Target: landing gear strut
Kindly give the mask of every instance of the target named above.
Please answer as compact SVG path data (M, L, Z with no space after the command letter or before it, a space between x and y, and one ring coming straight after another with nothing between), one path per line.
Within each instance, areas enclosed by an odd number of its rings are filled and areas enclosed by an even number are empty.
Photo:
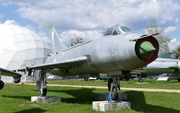
M120 83L119 79L120 81L119 76L114 76L108 80L108 89L109 91L108 102L116 101L114 102L120 102L120 99L117 89L121 90L120 89Z
M140 80L138 80L141 84L143 81L143 77L142 79L141 75L142 74L138 75L138 79Z
M36 83L36 87L40 90L40 96L42 97L46 96L47 92L47 88L46 75L46 71L45 70L41 70L39 73L39 79Z

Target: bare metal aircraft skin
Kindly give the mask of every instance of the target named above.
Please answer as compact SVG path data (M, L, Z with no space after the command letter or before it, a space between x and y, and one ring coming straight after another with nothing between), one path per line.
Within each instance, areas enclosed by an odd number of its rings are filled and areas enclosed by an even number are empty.
M47 89L46 82L46 73L52 73L59 76L76 75L99 75L99 73L106 73L114 78L108 80L108 88L110 91L110 95L113 90L115 95L113 99L117 100L117 90L120 86L119 81L119 75L125 74L129 74L131 69L132 70L145 66L153 61L157 58L159 49L159 45L156 39L151 35L145 35L133 33L125 26L115 25L107 30L102 37L99 37L93 40L67 48L61 41L56 31L53 26L50 26L50 30L52 41L52 46L54 54L49 55L49 56L44 64L31 66L29 67L25 67L21 69L17 69L16 71L28 71L29 76L35 70L40 70L39 75L39 79L36 85L39 90L40 88L41 96L46 96Z
M60 76L85 74L102 73L107 73L122 70L132 70L137 68L142 67L150 63L156 59L158 53L159 47L158 43L155 38L151 35L142 35L128 31L129 32L124 32L121 30L121 26L116 26L112 29L111 34L104 33L106 34L100 38L70 47L71 48L64 48L63 50L59 51L47 58L46 62L43 64L30 67L27 68L32 69L55 69L50 71L55 74ZM113 30L116 30L114 29L119 29L122 33L113 35ZM54 32L52 32L53 36ZM50 28L53 29L55 28Z
M179 81L180 81L180 61L179 59L163 58L157 58L155 61L149 64L143 68L139 68L139 69L132 71L135 72L139 72L141 74L152 75L150 74L154 75L157 74L155 75L166 73L173 74L175 78Z

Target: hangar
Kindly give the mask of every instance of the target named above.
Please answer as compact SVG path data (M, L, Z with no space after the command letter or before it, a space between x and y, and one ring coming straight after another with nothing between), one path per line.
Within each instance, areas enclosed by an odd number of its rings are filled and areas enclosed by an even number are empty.
M40 64L44 63L45 59L47 58L47 54L48 54L52 53L51 48L51 44L46 41L45 41L38 35L34 32L24 27L23 27L16 25L0 24L0 67L11 70L26 66L31 66L36 64ZM24 76L22 76L21 81L30 81L34 80L33 76L31 79L31 77L27 78L24 74ZM5 82L12 82L12 78L10 77L8 77L2 76L2 80Z

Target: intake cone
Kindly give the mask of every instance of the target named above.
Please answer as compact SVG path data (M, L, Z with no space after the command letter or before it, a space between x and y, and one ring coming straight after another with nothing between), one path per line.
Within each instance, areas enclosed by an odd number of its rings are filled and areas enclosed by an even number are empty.
M156 49L157 48L153 48L155 47L148 41L142 41L141 44L140 42L138 46L140 47L137 47L137 52L141 58L146 59L150 57L151 57L151 56Z
M159 50L159 44L156 39L152 36L149 36L141 38L136 41L135 50L138 57L140 59L145 62L151 62L155 60L157 58Z

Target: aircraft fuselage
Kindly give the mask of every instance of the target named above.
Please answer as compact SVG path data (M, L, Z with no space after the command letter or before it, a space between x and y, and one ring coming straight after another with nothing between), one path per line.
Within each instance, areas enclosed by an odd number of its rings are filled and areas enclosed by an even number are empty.
M152 36L148 36L144 38L139 38L142 36L138 34L129 33L131 34L125 34L109 36L104 36L95 40L89 41L69 48L63 51L58 52L48 57L45 63L49 63L61 61L68 59L70 59L82 56L87 56L88 60L87 63L86 63L79 65L78 64L74 66L70 67L64 67L56 69L51 70L51 73L53 73L60 76L67 75L85 74L88 73L106 73L121 70L132 70L146 65L156 59L159 47L157 41ZM149 58L144 58L144 57L143 53L139 53L138 51L140 51L142 43L146 42L146 41L151 43L153 47L155 47L156 50L150 55L149 54Z

